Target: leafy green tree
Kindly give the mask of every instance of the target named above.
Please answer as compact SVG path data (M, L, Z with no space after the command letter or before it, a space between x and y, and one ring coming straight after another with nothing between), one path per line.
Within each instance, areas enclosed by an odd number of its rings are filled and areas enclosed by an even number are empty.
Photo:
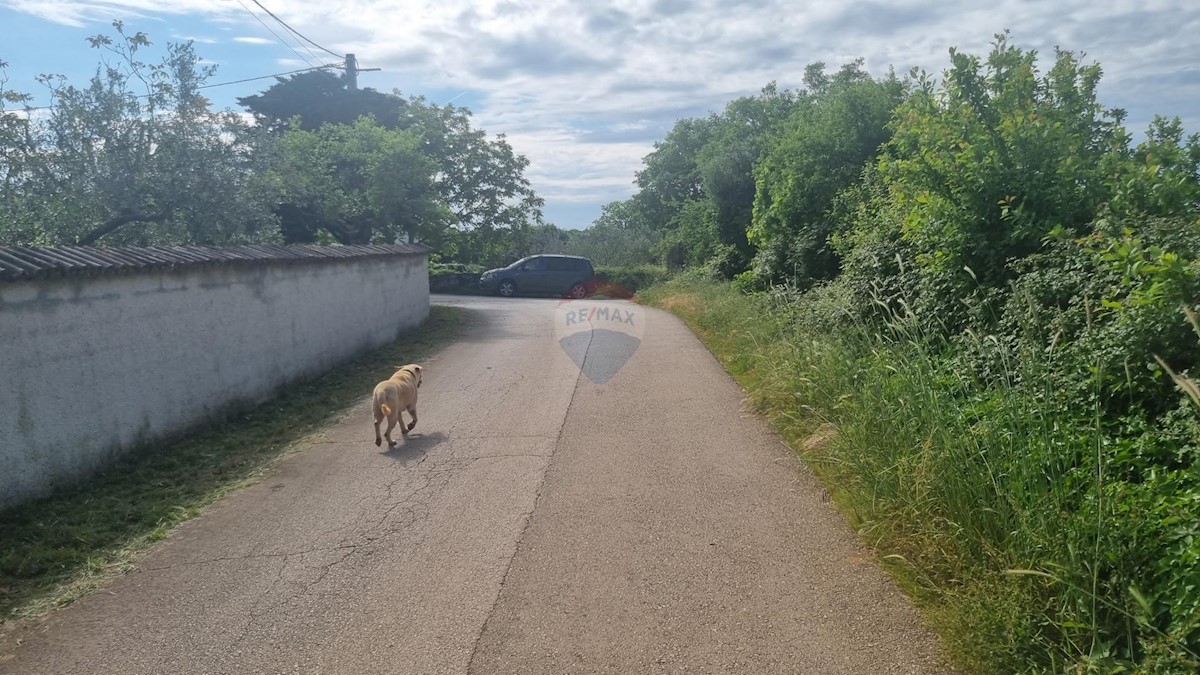
M640 211L648 227L658 231L673 230L672 221L687 202L704 198L703 186L697 158L700 152L712 137L712 122L708 119L684 119L678 121L663 141L654 144L654 150L643 159L643 168L637 172L635 182L639 189L634 198L634 205Z
M261 169L258 138L233 112L213 112L200 90L216 67L202 64L191 43L171 44L163 61L151 64L140 61L139 52L151 44L145 33L126 34L120 22L114 22L116 37L102 35L90 38L91 45L105 53L105 60L86 87L67 86L59 75L40 78L51 89L52 107L48 114L19 122L11 113L4 116L4 193L0 199L9 215L0 226L0 243L33 245L151 243L228 243L271 239L276 228L269 206L273 199L269 185L258 179Z
M1193 214L1200 210L1200 133L1185 137L1181 119L1158 116L1151 122L1146 134L1146 139L1129 153L1112 153L1108 158L1106 188L1109 209L1113 214L1156 217L1167 217L1182 214Z
M772 82L757 96L740 98L728 104L722 114L713 114L705 118L680 120L666 137L644 160L636 180L639 190L628 205L638 210L642 220L650 230L658 233L655 244L656 254L671 266L702 263L715 254L723 259L715 264L727 276L743 270L753 253L745 232L750 225L755 191L753 168L765 150L768 135L793 109L798 99L794 92L780 91Z
M831 279L839 270L838 260L829 241L837 218L830 212L836 197L843 189L859 181L865 164L876 157L879 147L891 136L887 125L896 106L904 99L904 84L892 75L877 82L861 69L861 60L849 63L831 77L820 62L808 66L805 81L809 91L779 128L763 157L754 169L755 187L753 222L747 236L758 251L755 268L760 282L785 283L802 288L816 281Z
M1039 250L1044 239L1055 229L1083 235L1109 196L1106 183L1113 166L1124 161L1128 137L1121 126L1122 112L1103 109L1095 97L1101 72L1098 65L1081 65L1074 54L1058 50L1054 66L1043 76L1035 68L1036 53L1013 47L1001 33L986 60L951 50L952 64L939 88L925 74L918 74L914 93L897 109L893 135L871 176L878 183L863 191L874 203L859 206L850 234L842 239L849 271L864 285L877 283L881 276L896 279L899 272L887 259L899 255L911 279L894 285L906 288L934 314L953 327L967 319L961 299L972 295L976 288L1002 289L1013 275L1009 262Z
M454 214L449 229L441 231L437 239L442 259L470 263L495 263L519 253L526 244L532 228L541 225L543 200L536 195L524 173L530 163L524 156L517 154L502 134L493 138L472 126L468 109L451 106L438 106L421 97L404 98L397 92L387 94L369 89L349 90L341 77L323 70L281 78L261 94L239 99L270 132L277 133L296 128L311 132L325 125L348 125L367 115L384 129L408 131L421 137L420 151L435 164L434 181L442 203ZM303 202L287 201L279 207L283 235L286 241L314 241L328 226L315 211L311 199Z
M754 254L747 237L747 231L751 224L756 189L754 168L768 147L768 141L777 125L788 116L798 103L796 94L787 90L781 91L772 82L756 96L739 98L728 104L722 114L710 117L711 137L697 155L697 166L705 197L708 201L718 240L730 254L730 271L742 271Z
M436 246L442 242L451 217L442 200L435 181L437 164L423 152L423 137L417 132L384 129L367 116L350 125L328 124L312 131L296 128L282 134L277 142L273 175L289 208L299 211L298 215L342 244L394 243L400 241L419 241Z
M522 237L517 246L520 252L518 257L536 254L567 254L571 253L572 232L560 228L553 224L547 223L531 227L522 233Z
M627 266L658 262L655 248L662 234L650 227L635 198L623 201L611 202L602 206L602 215L586 229L571 234L569 251L590 258L598 265Z
M719 251L721 246L715 211L711 202L703 199L687 201L672 220L672 228L663 234L656 247L655 251L669 269L678 269L703 265ZM723 253L730 254L727 249Z
M276 83L259 94L238 98L238 103L251 112L259 125L272 132L283 132L293 127L295 119L299 117L299 128L312 132L325 124L352 124L361 117L370 116L380 125L389 129L402 128L401 117L408 103L402 97L368 88L348 89L344 76L324 69L276 78Z
M496 263L520 253L521 244L531 228L541 225L544 200L536 194L525 174L530 160L514 151L503 133L489 139L485 131L472 127L468 109L432 104L420 96L408 100L400 126L421 134L423 151L438 165L435 180L441 199L453 215L452 228L457 231L446 243L444 255L464 263Z
M37 242L43 226L32 209L27 206L34 197L32 192L37 189L33 179L33 168L38 159L38 153L28 113L8 111L5 106L27 104L31 97L27 94L7 89L6 63L0 60L0 175L4 179L0 183L0 243L16 244Z

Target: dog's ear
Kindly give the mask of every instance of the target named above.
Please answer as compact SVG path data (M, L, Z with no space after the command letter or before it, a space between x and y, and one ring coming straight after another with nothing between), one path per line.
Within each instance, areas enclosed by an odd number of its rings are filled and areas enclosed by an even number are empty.
M419 365L414 364L413 367L417 372L421 372L423 369L423 367Z

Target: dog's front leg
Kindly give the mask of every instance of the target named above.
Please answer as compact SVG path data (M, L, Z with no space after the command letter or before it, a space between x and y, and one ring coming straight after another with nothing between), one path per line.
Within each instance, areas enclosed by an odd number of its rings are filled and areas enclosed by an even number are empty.
M410 406L407 410L410 415L412 419L411 423L407 425L407 431L411 431L415 426L417 422L417 415L416 411L415 406Z

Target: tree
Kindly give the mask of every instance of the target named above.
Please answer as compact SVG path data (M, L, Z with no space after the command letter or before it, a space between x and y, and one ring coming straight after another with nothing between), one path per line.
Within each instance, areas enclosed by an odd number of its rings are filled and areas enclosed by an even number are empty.
M745 235L751 219L755 185L752 171L765 148L767 135L797 103L797 97L770 84L757 96L740 98L730 103L722 114L700 119L682 119L643 161L644 167L637 175L638 192L630 202L650 229L658 233L656 251L668 265L699 264L715 254L723 258L714 265L728 276L743 270L753 252Z
M238 103L252 113L259 125L271 132L283 132L293 127L294 118L299 118L299 128L310 132L326 124L352 124L362 117L370 116L381 126L390 129L401 128L401 117L407 102L398 95L382 93L370 88L348 89L344 76L325 70L316 70L276 79L276 83L260 94L237 98Z
M255 241L274 237L275 221L268 208L273 199L268 185L262 182L258 138L233 112L214 112L199 91L216 68L202 64L191 43L169 44L167 56L157 65L139 61L139 51L151 44L145 33L126 34L120 21L113 24L117 35L90 37L90 44L107 55L86 88L66 85L60 76L43 76L40 80L50 88L53 106L47 115L13 125L11 114L5 116L5 139L6 147L4 195L0 199L11 218L1 225L0 242L14 244L49 245L111 243L189 243L210 244Z
M595 220L589 228L573 233L570 242L571 252L588 257L599 265L626 266L657 262L656 246L661 238L662 234L650 227L636 199L611 202L603 206L601 216Z
M464 263L495 263L519 253L519 244L531 228L541 225L544 200L537 196L524 173L529 165L528 159L516 153L503 133L490 140L484 131L472 127L468 109L451 106L437 106L418 96L408 100L400 126L421 134L424 152L436 162L438 168L435 179L441 199L453 215L452 226L458 233L447 240L445 255Z
M635 182L639 189L634 198L634 203L651 229L661 231L672 229L671 222L686 202L704 198L704 193L697 157L712 136L712 121L708 119L684 119L678 121L663 141L655 143L653 151L642 160L645 167L637 172Z
M718 239L732 257L727 263L730 272L740 272L748 263L754 252L746 235L751 223L756 186L753 170L768 147L768 141L777 125L790 114L797 104L797 96L792 92L778 90L772 82L757 96L739 98L728 104L721 116L713 116L711 122L712 136L697 155L697 165L705 195L710 204Z
M839 192L859 180L865 163L875 158L881 145L891 136L888 126L893 111L905 96L904 85L893 76L877 81L861 70L861 60L849 63L832 76L826 74L822 63L811 64L804 79L810 91L781 126L755 170L755 191L752 224L747 236L758 251L755 268L760 281L804 287L816 281L831 279L838 272L838 260L829 241L836 218L830 211Z
M564 254L573 252L571 247L572 231L562 229L553 224L547 223L529 228L518 247L521 252L520 257L536 254Z
M905 297L922 316L936 317L951 331L985 316L995 316L1010 284L1020 276L1020 261L1044 249L1048 240L1091 235L1104 217L1172 216L1196 208L1198 144L1184 139L1180 125L1158 119L1141 147L1130 150L1130 137L1121 124L1124 112L1103 108L1096 96L1101 70L1098 64L1081 64L1078 55L1057 49L1052 67L1042 75L1036 69L1036 53L1010 45L1007 34L999 34L985 59L951 50L952 63L939 87L925 74L917 74L915 91L896 109L892 136L853 203L845 233L836 238L849 284L861 290L883 287L886 295Z
M350 125L327 124L313 131L297 127L284 133L277 141L273 178L278 184L292 222L303 219L311 226L310 233L318 227L343 244L394 243L398 241L421 242L436 246L441 244L451 215L441 200L434 177L438 165L422 151L423 139L417 132L386 129L365 117Z
M0 60L0 176L4 179L0 183L0 242L9 244L36 243L41 231L41 224L27 204L36 188L33 179L33 165L37 160L37 150L29 115L23 112L12 112L5 109L8 104L25 104L31 99L30 95L7 89L6 63Z
M420 151L435 163L434 181L442 203L452 212L451 230L443 231L439 237L442 258L467 263L493 263L519 253L531 228L540 224L543 202L533 191L524 173L530 162L515 152L502 134L490 139L485 132L472 127L468 109L435 105L420 97L405 99L396 92L385 94L372 90L348 90L341 78L323 70L282 78L261 94L239 99L269 131L277 134L289 129L312 131L327 125L349 125L364 116L371 116L377 125L389 130L407 130L421 137ZM319 230L325 227L309 205L288 202L279 207L283 235L287 241L314 241Z
M888 224L902 229L904 238L929 254L918 263L929 271L957 273L968 267L980 283L1002 286L1010 277L1007 261L1038 251L1048 232L1056 227L1083 234L1105 199L1105 155L1122 150L1128 138L1120 124L1124 113L1104 110L1095 97L1101 71L1098 65L1081 65L1074 54L1058 50L1053 68L1040 78L1035 67L1036 53L1011 46L1005 33L997 37L987 61L951 50L952 65L939 92L928 78L921 77L912 96L897 111L895 132L880 163L881 175L903 221Z

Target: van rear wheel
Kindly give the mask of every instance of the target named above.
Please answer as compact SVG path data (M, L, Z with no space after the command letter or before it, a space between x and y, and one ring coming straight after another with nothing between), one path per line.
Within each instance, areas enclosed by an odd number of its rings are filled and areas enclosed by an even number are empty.
M587 295L587 287L581 283L577 283L570 288L567 294L569 298L576 299L584 299Z

